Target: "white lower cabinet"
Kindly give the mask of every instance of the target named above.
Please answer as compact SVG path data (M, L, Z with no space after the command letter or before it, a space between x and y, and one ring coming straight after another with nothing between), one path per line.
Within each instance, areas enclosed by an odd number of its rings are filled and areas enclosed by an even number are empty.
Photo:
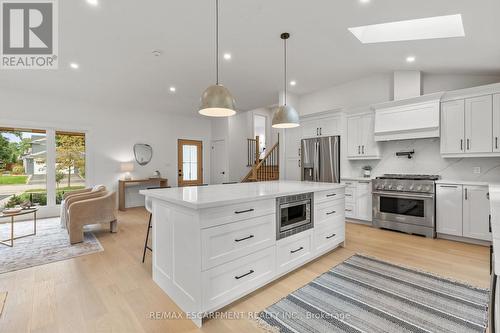
M345 200L345 213L346 217L366 221L372 221L372 194L371 181L362 181L347 180L343 181L346 185Z
M276 247L277 265L277 272L278 274L286 272L306 262L312 255L312 230L308 230L298 234L279 240Z
M319 226L314 229L314 249L316 253L319 253L327 251L343 242L345 239L345 224L343 219L341 219L341 223L330 223Z
M461 184L440 184L436 184L436 229L438 234L455 236L487 241L491 241L491 234L489 230L489 210L488 187L484 186Z

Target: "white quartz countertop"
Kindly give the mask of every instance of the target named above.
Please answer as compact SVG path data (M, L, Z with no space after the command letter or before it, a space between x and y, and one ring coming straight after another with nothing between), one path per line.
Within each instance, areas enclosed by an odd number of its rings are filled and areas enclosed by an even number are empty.
M494 260L495 274L500 276L500 185L489 185L490 208L491 220L492 238L494 254Z
M140 194L153 198L184 206L193 209L200 209L265 199L310 192L317 192L344 188L346 184L290 181L270 181L268 182L255 182L219 185L215 185L192 187L184 187L144 190L140 190Z
M461 185L480 186L487 186L491 184L496 184L500 183L500 181L491 182L485 181L480 181L468 180L470 181L464 180L454 180L446 179L442 179L437 181L436 180L436 184L446 184Z
M366 177L341 177L341 182L348 181L368 181L368 182L372 181L372 178Z

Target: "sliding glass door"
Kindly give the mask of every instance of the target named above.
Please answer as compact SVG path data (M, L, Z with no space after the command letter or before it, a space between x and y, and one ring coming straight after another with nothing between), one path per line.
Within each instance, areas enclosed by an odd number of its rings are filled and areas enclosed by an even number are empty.
M86 184L86 142L84 133L56 131L52 129L39 129L0 127L0 209L4 207L14 207L29 204L40 206L41 212L51 212L46 215L54 215L57 211L56 206L60 204L64 193L73 190L84 188Z

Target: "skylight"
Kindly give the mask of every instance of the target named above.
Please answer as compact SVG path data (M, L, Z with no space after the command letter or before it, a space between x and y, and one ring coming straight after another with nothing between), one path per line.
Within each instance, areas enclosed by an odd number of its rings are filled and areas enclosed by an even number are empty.
M465 35L461 14L441 16L401 21L348 28L348 30L356 36L363 44L400 41L431 39L457 37L464 37Z

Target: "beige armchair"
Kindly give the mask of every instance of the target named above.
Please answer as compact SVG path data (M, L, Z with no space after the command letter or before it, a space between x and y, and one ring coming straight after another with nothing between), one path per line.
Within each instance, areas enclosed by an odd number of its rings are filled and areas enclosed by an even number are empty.
M63 194L63 199L60 206L60 223L62 228L66 228L67 222L67 212L68 208L67 201L70 197L78 197L83 198L87 195L96 192L105 191L106 187L103 185L96 185L95 187L89 188L67 192Z
M116 192L100 191L95 191L73 196L69 196L66 200L67 213L66 224L71 244L79 243L83 241L83 226L88 225L95 224L110 223L110 232L117 232L117 222L115 213L116 209Z

